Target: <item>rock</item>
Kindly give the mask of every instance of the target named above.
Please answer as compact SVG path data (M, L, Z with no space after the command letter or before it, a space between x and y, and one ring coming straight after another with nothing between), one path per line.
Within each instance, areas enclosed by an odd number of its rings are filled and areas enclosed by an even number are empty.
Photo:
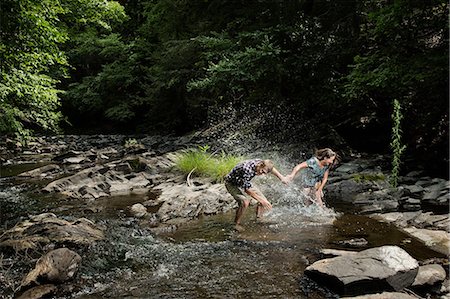
M368 241L366 239L362 238L355 238L357 239L344 240L335 242L337 243L337 244L350 247L364 247L368 245Z
M141 204L138 203L133 205L130 210L133 215L134 216L138 218L142 218L143 217L147 214L147 210L146 207Z
M4 232L0 238L0 247L10 247L17 251L29 249L35 249L39 247L53 242L60 243L70 243L83 245L87 245L104 238L103 231L97 228L94 223L84 218L80 218L73 222L69 222L58 218L53 214L49 213L45 213L33 217L18 224L12 228Z
M24 172L18 175L20 177L26 177L37 178L46 177L50 175L55 174L61 171L61 169L58 165L54 164L50 164L28 171Z
M410 295L405 293L397 292L384 292L382 293L365 295L353 297L342 297L342 299L417 299L418 297Z
M179 222L197 218L202 214L207 215L222 213L234 208L236 204L235 200L227 192L222 184L216 184L208 185L207 189L203 185L210 184L207 179L202 185L194 184L190 187L183 183L178 183L174 177L174 182L167 182L159 185L153 190L162 192L157 200L162 203L157 212L158 217L161 222L168 222L172 219L178 219L173 221Z
M444 281L446 277L446 273L444 269L441 265L435 264L432 264L428 265L420 266L419 269L418 273L412 285L413 287L420 286L428 285L430 286L435 284L435 283Z
M332 257L350 255L355 255L358 253L354 251L341 250L331 249L321 249L320 252L325 256Z
M447 255L450 251L450 234L445 231L434 230L424 229L418 229L414 227L410 227L404 229L407 233L418 239L426 245L432 249L443 254Z
M21 288L34 284L38 284L43 282L60 283L64 282L72 278L77 270L81 261L81 257L75 252L66 248L60 248L49 252L43 256L38 260L34 269L30 272L27 275L21 283Z
M55 292L57 288L54 285L50 284L46 284L44 285L39 285L27 290L20 295L15 297L17 299L38 299Z
M417 261L401 248L396 246L382 246L361 251L354 255L347 255L318 261L306 268L305 273L319 283L323 283L340 294L351 295L357 295L394 290L398 291L412 284L417 273L419 265Z
M135 194L141 194L149 191L152 186L151 176L144 172L134 173L131 167L128 163L112 162L106 165L96 166L82 170L75 174L52 182L42 189L45 192L58 192L73 198L90 199L96 199L100 197Z

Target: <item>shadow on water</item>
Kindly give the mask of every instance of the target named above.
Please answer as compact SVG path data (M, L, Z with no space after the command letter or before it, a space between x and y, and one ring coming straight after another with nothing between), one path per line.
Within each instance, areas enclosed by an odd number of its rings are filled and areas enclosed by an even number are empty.
M359 215L339 214L330 209L324 213L318 212L315 207L306 208L301 211L287 211L276 207L267 216L268 223L255 222L252 208L245 214L243 225L247 230L240 233L234 231L232 223L234 216L233 212L220 215L204 217L181 226L177 231L161 235L156 242L143 238L140 242L134 241L126 249L125 257L130 271L123 274L95 296L80 296L79 298L271 298L338 298L334 294L318 286L314 282L303 276L305 268L320 258L320 248L330 248L356 251L383 245L398 245L406 250L417 259L424 259L438 256L437 254L399 231L393 226ZM364 238L369 242L365 247L353 248L340 245L340 241L355 238Z
M242 223L246 230L240 233L234 231L233 226L234 211L214 216L205 216L180 226L178 230L157 236L138 225L139 221L125 213L132 204L145 201L145 196L121 196L101 199L91 202L64 199L53 195L30 196L11 185L0 198L0 202L7 201L14 205L29 202L34 204L28 205L24 204L20 214L44 212L48 211L64 217L83 217L106 224L107 239L90 249L84 258L84 265L79 274L80 280L88 282L72 297L85 299L110 298L310 298L321 299L338 297L303 276L306 267L321 258L320 249L329 248L357 251L384 245L399 245L418 260L441 256L389 224L379 222L365 216L351 214L342 209L337 212L331 208L323 210L313 205L305 207L296 190L277 187L263 189L274 205L274 209L265 215L266 223L255 222L255 205L248 208ZM364 247L350 248L341 241L362 238L368 241Z

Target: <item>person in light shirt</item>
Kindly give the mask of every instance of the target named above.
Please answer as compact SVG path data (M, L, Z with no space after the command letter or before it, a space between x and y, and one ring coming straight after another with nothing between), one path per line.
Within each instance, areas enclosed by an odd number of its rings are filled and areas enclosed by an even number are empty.
M317 150L314 156L307 160L296 165L293 169L290 175L287 176L288 182L292 181L299 171L303 169L301 177L301 184L302 190L306 198L305 204L308 205L315 203L319 206L324 207L323 196L323 189L328 179L329 172L331 168L337 161L337 154L329 148L326 148Z

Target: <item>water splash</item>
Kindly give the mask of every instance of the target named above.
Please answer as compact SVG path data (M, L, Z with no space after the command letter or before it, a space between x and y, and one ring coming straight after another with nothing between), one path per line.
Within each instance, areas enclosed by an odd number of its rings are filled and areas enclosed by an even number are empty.
M296 110L287 105L275 105L269 109L263 105L238 105L230 103L229 104L210 109L208 113L208 129L202 132L201 136L214 147L215 150L242 155L254 156L257 155L265 155L268 153L276 153L285 157L288 154L298 158L302 156L304 152L312 147L310 140L315 140L314 131L308 128L314 127L299 115L292 112Z

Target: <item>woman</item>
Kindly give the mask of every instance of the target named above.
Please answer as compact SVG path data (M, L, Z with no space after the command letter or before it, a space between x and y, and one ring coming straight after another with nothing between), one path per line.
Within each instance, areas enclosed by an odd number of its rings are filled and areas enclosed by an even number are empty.
M323 190L328 178L330 168L337 162L336 158L337 154L329 148L316 150L315 156L295 166L291 174L287 176L288 180L292 181L296 175L300 170L305 169L302 174L301 178L301 182L304 194L306 195L309 200L304 203L309 205L312 201L322 207L324 206L323 199Z

